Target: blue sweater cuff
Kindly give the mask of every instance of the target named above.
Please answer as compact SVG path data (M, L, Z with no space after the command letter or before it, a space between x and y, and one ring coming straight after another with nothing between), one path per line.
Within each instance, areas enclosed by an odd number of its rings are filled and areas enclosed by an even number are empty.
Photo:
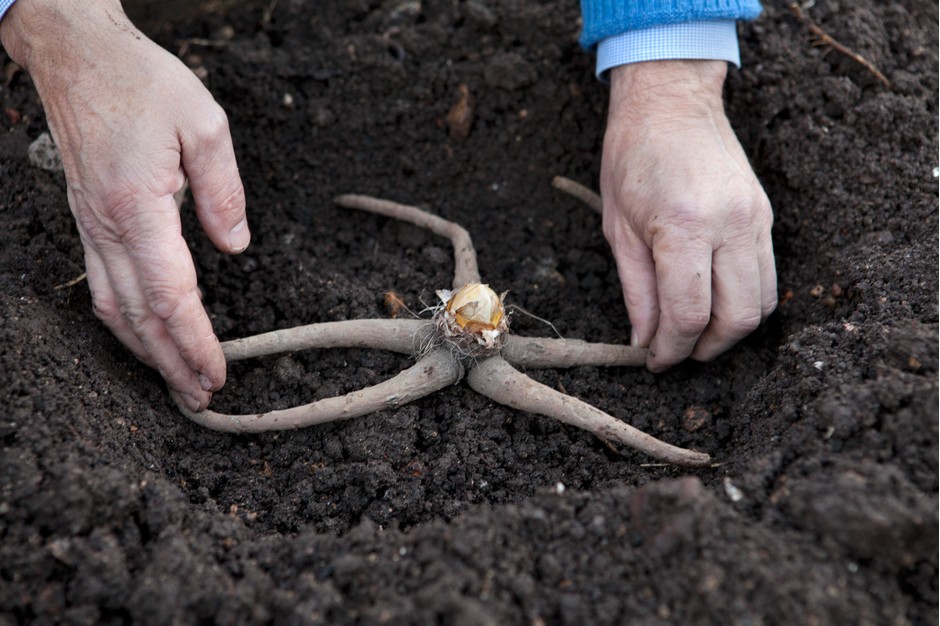
M16 0L0 0L0 20L6 12L14 2Z
M580 42L586 48L591 49L604 39L633 30L692 21L735 20L754 20L762 10L759 0L581 0L583 27Z
M597 46L596 74L599 79L606 80L605 73L611 68L629 63L673 59L721 60L740 66L740 57L735 20L714 20L688 22L658 26L630 31L604 39Z

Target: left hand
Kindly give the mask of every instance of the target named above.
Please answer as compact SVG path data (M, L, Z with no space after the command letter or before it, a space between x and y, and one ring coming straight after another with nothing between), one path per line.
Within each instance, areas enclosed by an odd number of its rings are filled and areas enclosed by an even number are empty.
M180 61L138 32L124 15L119 0L18 0L0 23L0 39L10 55L30 73L45 108L48 124L62 155L70 204L85 252L86 267L95 313L140 360L157 369L172 390L178 392L191 410L202 410L226 380L226 359L200 299L194 262L182 233L180 214L173 197L188 176L199 220L212 241L225 253L239 253L248 246L250 235L245 216L245 198L225 113L195 76Z

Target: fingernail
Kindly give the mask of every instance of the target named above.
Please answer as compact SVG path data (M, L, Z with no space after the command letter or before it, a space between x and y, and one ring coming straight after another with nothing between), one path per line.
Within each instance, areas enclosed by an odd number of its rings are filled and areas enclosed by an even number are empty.
M194 412L198 412L201 406L200 402L194 397L188 394L179 391L180 398L181 396L189 409Z
M631 329L630 344L631 347L638 347L638 336L635 330Z
M250 240L250 234L246 220L242 219L237 225L230 230L229 237L229 245L233 252L238 253L243 251L248 247Z
M211 390L213 385L209 378L202 374L201 373L198 377L200 385L203 390L207 391Z

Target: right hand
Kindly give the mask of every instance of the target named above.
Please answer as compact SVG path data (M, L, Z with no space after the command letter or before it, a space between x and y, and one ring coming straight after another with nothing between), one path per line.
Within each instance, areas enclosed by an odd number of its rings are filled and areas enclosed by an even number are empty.
M96 314L139 359L158 370L172 390L178 391L192 410L203 410L226 379L226 362L198 292L194 262L181 232L180 214L172 196L189 180L199 222L215 245L226 254L242 252L251 239L245 218L245 199L225 113L200 82L179 60L142 35L125 16L118 0L18 0L0 23L0 39L11 57L31 75L44 106L47 120L64 162L69 202L84 248L87 274Z
M604 230L616 261L633 330L632 345L649 348L648 368L657 373L689 357L700 362L714 359L752 331L774 310L777 300L776 276L771 234L773 215L769 200L753 172L724 112L721 92L727 69L724 61L667 61L633 63L615 68L611 74L611 99L601 172Z

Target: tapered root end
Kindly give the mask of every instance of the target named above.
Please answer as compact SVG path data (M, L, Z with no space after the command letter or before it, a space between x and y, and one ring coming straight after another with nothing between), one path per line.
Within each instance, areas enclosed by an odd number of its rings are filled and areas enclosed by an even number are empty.
M475 251L469 233L460 225L416 207L373 197L354 194L343 194L335 197L335 202L341 206L377 214L407 222L428 230L440 236L450 239L454 249L455 271L453 286L456 290L469 283L481 282Z
M504 405L529 412L554 418L562 422L585 430L606 441L619 443L633 448L663 462L691 468L707 467L713 463L708 454L671 445L641 431L578 399L550 388L532 379L515 369L501 357L497 356L480 361L469 373L467 381L474 390Z

